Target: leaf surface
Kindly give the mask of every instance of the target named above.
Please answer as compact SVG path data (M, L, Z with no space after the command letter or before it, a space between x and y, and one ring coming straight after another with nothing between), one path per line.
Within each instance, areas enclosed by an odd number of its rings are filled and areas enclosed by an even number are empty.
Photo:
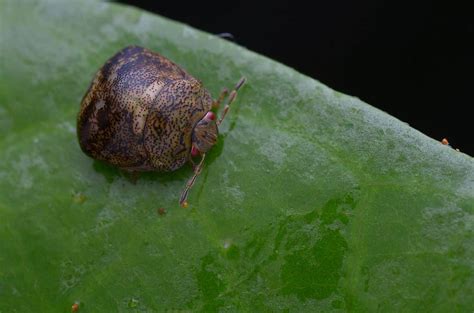
M179 310L201 311L306 312L470 312L474 306L474 236L474 159L440 144L394 118L352 97L343 95L283 65L224 40L161 17L120 5L87 1L1 1L0 6L0 308L0 312L69 312L74 301L80 301L80 312L145 312ZM216 98L222 87L231 87L242 76L248 78L220 131L219 143L210 154L204 170L191 193L187 210L177 206L180 193L191 172L189 165L173 173L147 173L133 185L119 170L86 157L79 148L74 127L79 104L96 70L119 49L134 44L147 47L173 60L202 82ZM166 208L166 214L159 215L157 209Z

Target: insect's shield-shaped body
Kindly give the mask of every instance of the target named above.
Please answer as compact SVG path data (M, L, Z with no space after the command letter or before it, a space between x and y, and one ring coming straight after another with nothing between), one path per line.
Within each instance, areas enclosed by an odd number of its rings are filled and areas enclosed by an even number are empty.
M180 167L189 160L192 132L194 127L212 107L212 98L202 84L171 61L160 55L143 48L132 46L124 49L108 60L96 75L81 104L77 128L80 145L84 152L95 159L104 161L123 169L134 171L171 171Z
M92 158L106 162L131 172L144 171L172 171L182 166L195 155L200 153L203 157L181 198L181 204L185 203L188 191L201 170L205 154L217 141L218 127L244 80L243 78L230 95L222 117L219 121L215 121L211 109L218 106L226 94L226 90L215 102L200 81L194 78L174 63L161 55L141 47L131 46L125 48L112 57L99 69L82 101L77 120L77 132L81 149Z

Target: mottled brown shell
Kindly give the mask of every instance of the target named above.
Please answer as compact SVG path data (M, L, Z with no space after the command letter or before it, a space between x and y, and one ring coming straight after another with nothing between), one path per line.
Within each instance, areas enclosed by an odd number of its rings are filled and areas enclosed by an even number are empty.
M131 46L122 50L106 62L98 72L82 101L77 121L77 131L81 149L92 158L104 161L126 170L135 171L171 171L180 167L190 159L192 129L212 107L212 98L201 83L165 57L141 47Z

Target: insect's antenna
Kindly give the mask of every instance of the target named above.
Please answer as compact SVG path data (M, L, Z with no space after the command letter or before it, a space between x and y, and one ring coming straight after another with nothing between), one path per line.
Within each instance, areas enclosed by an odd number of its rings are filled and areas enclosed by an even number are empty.
M186 184L186 186L181 195L179 203L180 203L181 207L186 208L188 205L187 198L190 190L194 184L198 175L201 173L204 162L204 161L206 154L203 154L201 159L199 163L195 169L194 172L193 176L190 178Z
M242 77L234 88L230 93L226 106L225 105L224 110L219 120L216 123L218 127L222 122L224 119L230 108L231 103L235 100L238 91L245 82L246 81L245 77Z

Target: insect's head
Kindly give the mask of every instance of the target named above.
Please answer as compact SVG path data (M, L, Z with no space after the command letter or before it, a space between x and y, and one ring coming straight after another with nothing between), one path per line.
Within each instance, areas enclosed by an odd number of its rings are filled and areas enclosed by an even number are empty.
M185 188L182 193L179 202L182 207L187 207L187 198L190 190L195 182L197 177L201 172L206 153L217 141L218 131L218 127L224 119L230 107L230 104L235 100L238 90L245 82L245 78L241 78L241 79L230 93L228 99L221 116L217 121L214 113L210 111L205 114L205 115L195 126L192 133L192 141L191 156L193 157L201 154L202 156L200 161L197 166L191 161L193 165L194 174L188 181ZM217 100L212 103L212 107L217 107L227 94L227 90L225 88Z
M212 146L216 144L217 140L218 132L218 128L215 119L215 115L213 112L209 111L196 125L193 130L192 135L192 148L191 152L192 156L197 156L197 155L206 153Z

